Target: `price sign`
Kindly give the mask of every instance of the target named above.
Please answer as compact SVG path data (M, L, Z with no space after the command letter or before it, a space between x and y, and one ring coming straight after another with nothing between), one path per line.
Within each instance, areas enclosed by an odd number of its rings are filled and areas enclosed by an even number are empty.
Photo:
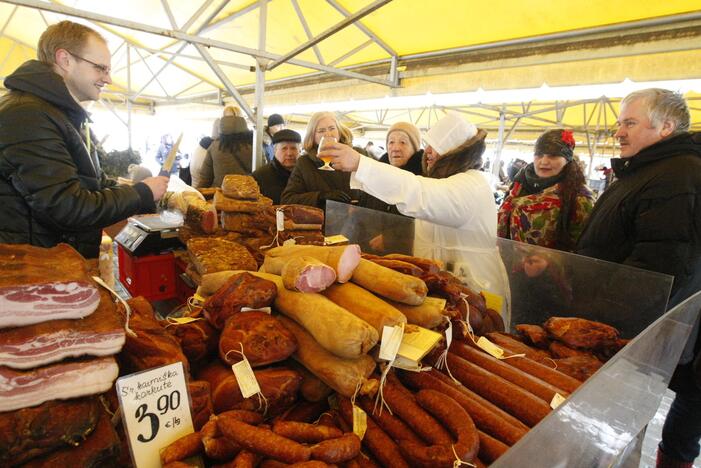
M116 388L125 425L134 465L140 468L161 468L159 450L180 438L194 431L190 410L189 397L184 370L181 362L172 364L125 376L117 380Z

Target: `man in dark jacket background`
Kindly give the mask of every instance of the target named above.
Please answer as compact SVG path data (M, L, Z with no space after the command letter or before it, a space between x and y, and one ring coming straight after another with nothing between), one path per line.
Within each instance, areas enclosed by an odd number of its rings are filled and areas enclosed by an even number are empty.
M252 174L259 186L262 194L272 199L274 204L279 204L281 195L286 186L292 170L295 165L300 152L301 137L299 133L290 129L282 129L275 133L272 138L272 142L274 151L274 157L270 163L259 168Z
M632 93L623 99L618 120L619 128L615 135L621 145L621 158L611 160L616 179L597 201L577 246L577 253L588 256L667 274L675 277L668 306L673 307L701 289L701 135L688 132L690 121L689 111L682 95L663 89L647 89ZM694 377L691 362L699 360L698 320L681 358L672 386L677 394L666 419L657 460L657 467L691 467L694 459L699 456L699 440L701 436L701 375Z
M66 20L48 27L39 40L37 50L39 60L29 60L4 80L5 87L11 91L0 99L0 243L26 243L47 248L62 242L70 244L86 257L98 257L101 229L135 214L155 211L155 203L166 192L168 177L150 177L132 186L118 186L106 178L100 168L93 140L89 128L89 115L79 103L97 100L103 87L111 83L110 70L111 56L105 40L99 33L85 26Z

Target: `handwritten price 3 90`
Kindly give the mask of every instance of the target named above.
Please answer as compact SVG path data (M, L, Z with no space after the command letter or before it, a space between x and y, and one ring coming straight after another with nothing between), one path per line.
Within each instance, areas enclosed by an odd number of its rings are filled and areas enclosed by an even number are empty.
M142 404L136 409L135 417L140 424L144 419L148 418L150 425L150 433L147 437L142 434L137 435L137 439L141 442L145 443L152 440L157 436L160 426L160 422L159 415L149 411L147 404ZM160 396L157 401L157 409L160 415L164 415L169 411L175 410L180 406L181 400L180 391L176 390L169 394L165 394Z

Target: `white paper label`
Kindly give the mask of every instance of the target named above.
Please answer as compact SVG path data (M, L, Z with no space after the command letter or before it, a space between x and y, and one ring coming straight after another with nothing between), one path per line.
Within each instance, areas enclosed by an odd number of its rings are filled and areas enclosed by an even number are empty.
M277 231L284 231L284 212L281 210L276 210L276 225Z
M261 391L259 385L248 360L244 358L243 360L232 365L232 370L234 373L240 388L243 398L248 398L258 393Z
M364 410L354 405L353 405L352 409L353 423L353 432L362 440L367 429L367 415Z
M254 308L242 307L240 311L243 312L247 312L256 311L263 312L269 314L273 313L272 312L271 307Z
M395 359L392 363L392 367L414 372L421 372L430 370L432 366L423 366L417 362L412 360L407 359L399 355L397 355Z
M558 393L555 393L550 403L550 408L555 409L567 399Z
M194 431L190 410L188 389L186 384L185 373L181 362L172 364L125 376L116 381L116 389L128 437L133 463L140 468L161 468L159 451L176 440Z
M493 343L484 337L480 337L476 343L479 347L494 357L498 359L502 358L504 354L504 350Z
M385 360L390 361L394 360L401 344L403 333L403 324L392 327L388 326L384 326L382 336L379 355L379 358Z

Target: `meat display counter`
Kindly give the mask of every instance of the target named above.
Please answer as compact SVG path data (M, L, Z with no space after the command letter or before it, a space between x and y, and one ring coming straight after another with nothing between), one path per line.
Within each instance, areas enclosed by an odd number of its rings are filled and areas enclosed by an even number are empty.
M554 466L571 467L616 466L621 463L626 448L655 415L701 307L701 292L667 312L667 303L673 280L671 276L503 239L494 239L494 255L499 255L510 293L505 310L507 324L540 324L550 316L572 316L604 322L619 329L622 337L632 340L579 388L491 466L500 467L521 466L526 459L529 466ZM372 251L367 241L381 234L386 240L415 231L411 219L335 202L327 202L325 236L343 234L352 243L360 243L368 253L385 254L393 252ZM434 245L432 258L442 261L448 270L459 276L455 267L460 261L469 263L469 245L458 242L454 245ZM426 257L426 245L418 253L409 243L405 253ZM468 237L453 229L448 237L459 240ZM445 231L449 228L433 226ZM420 231L427 232L425 224Z

